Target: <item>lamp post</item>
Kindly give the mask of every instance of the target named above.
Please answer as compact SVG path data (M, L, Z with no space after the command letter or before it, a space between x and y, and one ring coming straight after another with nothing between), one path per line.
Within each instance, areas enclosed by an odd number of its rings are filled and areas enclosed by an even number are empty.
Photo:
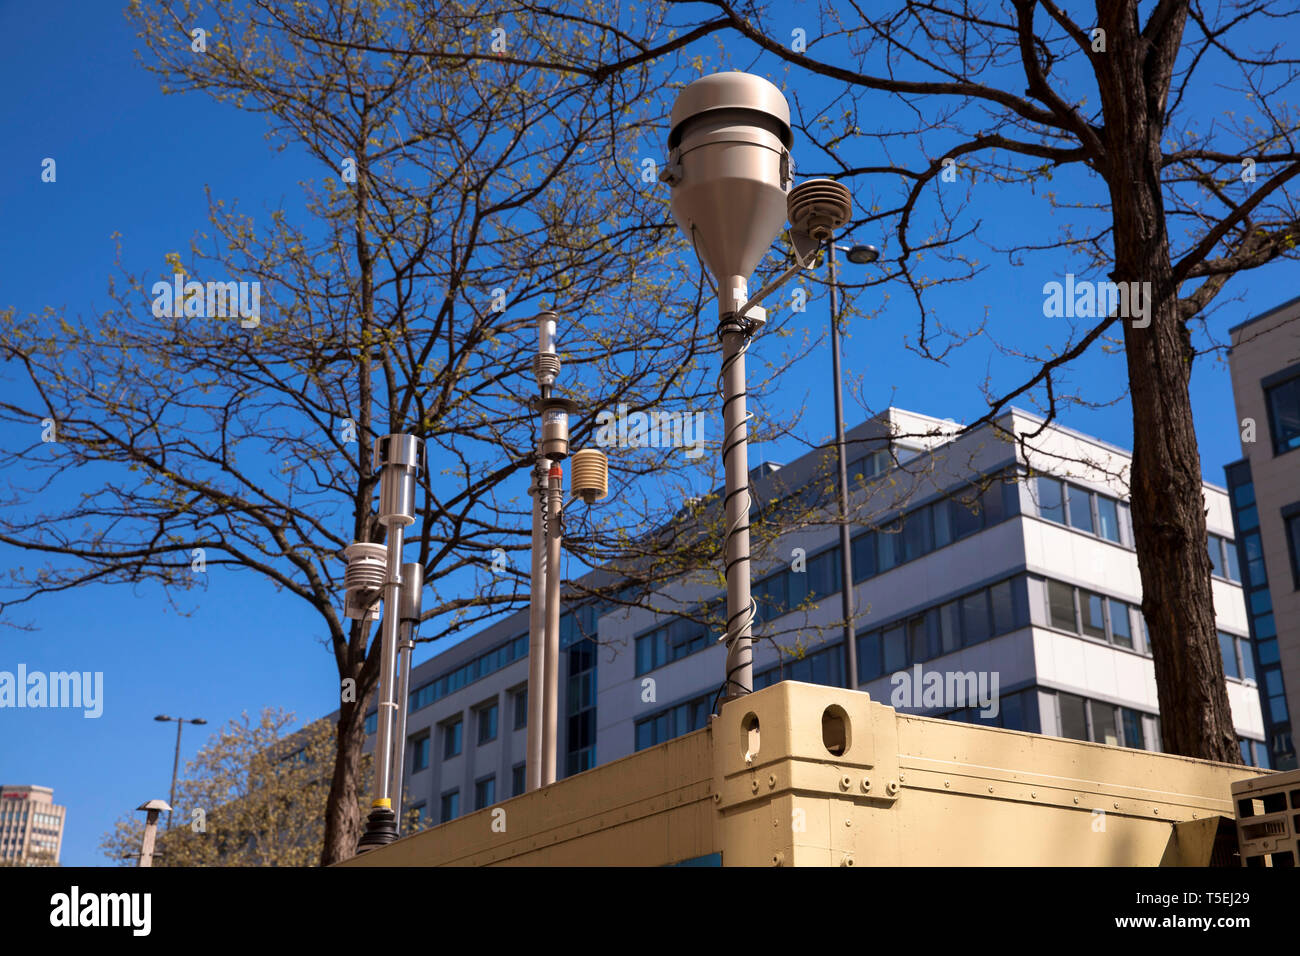
M199 718L191 719L175 718L165 715L158 715L154 719L160 722L168 722L175 721L177 725L177 730L171 786L167 810L168 814L167 830L172 826L172 810L170 805L175 805L175 792L178 769L181 734L183 726L187 722L196 725L203 725L207 723L206 719Z
M831 297L830 306L834 409L837 462L842 588L841 586L846 684L849 689L857 690L858 685L856 648L853 623L854 609L853 582L848 502L849 498L844 420L843 416L840 336L840 317L837 264L835 253L838 248L845 251L850 262L857 264L869 264L878 258L879 252L874 246L856 244L850 247L841 247L828 240L827 245Z

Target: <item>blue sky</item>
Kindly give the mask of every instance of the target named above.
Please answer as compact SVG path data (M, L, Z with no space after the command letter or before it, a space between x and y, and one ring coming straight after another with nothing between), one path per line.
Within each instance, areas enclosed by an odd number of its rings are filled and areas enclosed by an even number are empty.
M6 146L0 156L0 305L29 312L53 305L73 317L109 307L105 284L113 269L113 233L120 232L127 266L160 270L164 253L183 249L206 220L205 187L254 211L283 205L292 214L300 209L298 180L323 175L292 149L277 153L266 141L264 120L197 95L165 96L136 61L134 32L115 3L28 5L0 3L0 80L10 93L0 104ZM96 843L117 817L152 797L167 797L175 727L153 722L155 713L207 718L214 729L240 713L275 705L308 720L332 710L338 695L335 666L312 611L248 574L228 574L183 604L198 607L190 617L176 614L156 588L90 587L25 607L18 616L38 626L29 632L0 627L0 669L103 671L107 704L100 719L62 710L0 710L0 782L45 784L69 810L63 852L65 865L101 865ZM989 370L1010 367L978 338L942 367L902 350L903 335L915 335L902 288L877 287L860 292L857 304L868 311L887 304L870 322L854 322L845 345L845 366L864 383L864 396L876 408L889 404L966 421L984 411L977 386ZM1004 338L1049 341L1057 334L1042 316L1042 284L1066 268L1013 267L991 250L973 245L969 252L990 267L970 283L938 291L933 301L958 328L978 325L988 308L989 328ZM1223 464L1240 457L1229 376L1223 360L1205 356L1195 367L1193 397L1205 476L1221 485ZM822 441L830 432L829 353L823 346L792 370L764 410L778 415L808 404L801 432L808 441ZM1229 292L1243 296L1211 318L1210 327L1222 341L1229 326L1294 296L1286 265L1234 280ZM1008 241L1044 210L1035 198L1016 204L978 197L972 211L988 223L990 242ZM1106 408L1069 411L1063 423L1125 447L1132 447L1127 399ZM1096 353L1071 375L1098 400L1122 395L1124 358ZM788 460L802 449L792 442L751 450L751 459ZM826 323L825 299L816 299L799 323L817 331ZM202 734L187 726L182 758L193 756ZM57 161L57 183L41 183L41 160ZM782 344L757 341L755 357L776 357ZM5 549L10 566L31 560ZM6 445L32 439L0 432ZM850 401L849 423L862 417ZM424 645L417 662L434 652Z

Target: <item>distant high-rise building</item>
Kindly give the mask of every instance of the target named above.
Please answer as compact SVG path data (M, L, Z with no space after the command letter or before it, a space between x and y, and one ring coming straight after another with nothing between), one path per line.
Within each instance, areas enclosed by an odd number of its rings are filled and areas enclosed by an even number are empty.
M58 864L66 812L66 808L53 803L53 792L51 788L30 785L14 786L0 786L0 864L33 866Z
M1225 467L1246 600L1271 764L1280 771L1298 766L1290 714L1300 707L1300 297L1231 328L1229 362L1244 458Z

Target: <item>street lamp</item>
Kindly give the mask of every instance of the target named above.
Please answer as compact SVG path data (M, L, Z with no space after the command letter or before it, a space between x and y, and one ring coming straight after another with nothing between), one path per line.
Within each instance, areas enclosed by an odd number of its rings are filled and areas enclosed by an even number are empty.
M854 604L850 530L848 520L848 488L845 434L842 404L842 386L839 324L840 320L837 267L835 253L837 249L845 250L849 262L861 265L870 264L879 258L879 250L873 245L855 244L846 248L827 240L831 301L831 332L835 429L836 440L842 588L841 586L846 686L854 691L858 687L856 646L853 626Z
M191 719L175 718L165 715L158 715L154 719L160 722L177 722L177 731L171 787L167 810L168 814L168 821L167 828L170 829L172 822L172 810L170 805L174 805L182 727L187 722L196 725L203 725L207 723L206 719L199 718Z

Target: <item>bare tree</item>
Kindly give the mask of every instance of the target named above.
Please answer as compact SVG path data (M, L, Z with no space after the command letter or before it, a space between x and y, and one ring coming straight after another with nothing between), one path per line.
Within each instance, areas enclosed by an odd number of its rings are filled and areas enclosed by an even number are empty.
M1002 251L1014 265L1035 254L1048 256L1054 275L1107 269L1109 300L1065 304L1062 338L1036 353L1020 344L997 346L1030 362L1025 379L1012 387L983 386L988 412L966 428L984 427L1014 400L1042 402L1049 424L1063 406L1090 399L1064 390L1070 364L1122 334L1135 437L1130 481L1136 544L1167 751L1185 755L1240 763L1215 632L1200 461L1188 391L1198 327L1232 276L1296 255L1298 215L1290 183L1300 172L1296 108L1287 100L1298 64L1277 42L1298 16L1292 5L1259 0L1205 4L1188 0L1158 0L1143 17L1136 0L1099 0L1093 20L1079 20L1050 0L1010 0L988 4L903 2L887 13L824 0L801 16L809 28L792 37L786 7L707 0L699 4L665 3L638 11L646 29L631 34L612 17L593 27L580 6L528 6L540 30L582 23L602 36L590 57L559 65L600 84L632 64L716 39L726 61L745 69L762 57L790 66L791 87L832 92L792 93L802 148L801 175L832 175L852 185L859 214L854 227L872 226L893 238L885 281L903 284L918 314L918 330L908 347L938 361L969 336L943 323L925 303L927 288L968 278L977 270L969 249L980 228L965 212L973 189L1016 189L1022 198L1053 176L1068 177L1078 201L1048 200L1070 212L1070 223L1055 234L1022 219L1023 243ZM1197 116L1203 95L1228 88L1238 95L1246 115ZM884 95L913 120L904 128L882 128L872 120ZM1030 442L1043 430L1013 438Z
M661 242L672 230L664 201L638 168L636 139L663 111L648 62L600 86L538 70L493 51L500 19L464 5L442 4L433 15L379 0L332 6L160 2L130 7L163 88L185 95L200 91L266 117L275 143L312 163L323 176L305 184L308 215L298 222L281 208L253 215L210 195L210 221L185 254L169 252L163 273L121 266L109 289L113 307L93 316L0 312L0 354L13 385L0 402L0 417L30 429L31 443L0 453L7 491L0 518L0 540L45 558L45 566L14 571L0 616L19 627L22 605L91 583L157 583L183 614L195 587L229 596L243 570L309 605L336 659L341 702L320 859L327 864L352 855L360 832L359 795L365 709L377 682L378 648L367 627L341 617L342 549L353 541L384 542L373 508L377 479L370 466L372 444L385 433L407 431L425 439L428 460L411 547L425 567L424 638L432 641L519 606L526 596L526 561L496 559L526 554L530 535L528 474L535 445L531 364L538 307L564 313L562 388L589 411L616 408L692 411L713 406L712 331L697 319L703 288L695 266ZM627 496L603 513L606 528L656 528L678 503ZM664 448L648 460L611 452L614 493L645 475L698 464ZM623 536L587 534L579 526L570 541L580 561L599 563ZM374 49L417 37L476 56L392 56ZM573 426L575 448L592 439L596 424L589 416ZM580 47L580 37L555 34L550 52Z

